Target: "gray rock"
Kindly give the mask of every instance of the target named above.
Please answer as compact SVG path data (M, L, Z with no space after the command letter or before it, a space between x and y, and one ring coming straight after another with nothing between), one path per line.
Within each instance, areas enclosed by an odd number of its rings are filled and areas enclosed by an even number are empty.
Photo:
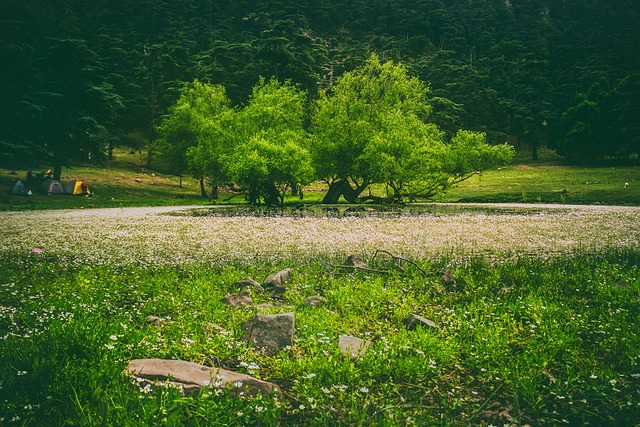
M186 393L197 394L203 387L231 388L238 391L238 396L245 395L254 397L259 394L265 396L273 394L281 394L278 386L272 383L260 380L247 375L219 368L210 367L191 362L176 360L150 359L136 359L129 362L126 374L134 378L140 387L151 386L168 381L177 386L181 386Z
M407 329L411 330L415 330L419 325L425 329L430 328L437 328L436 324L431 320L416 314L410 314L403 322L407 328Z
M445 286L446 287L450 289L456 289L457 282L454 276L451 268L447 268L442 278L442 282Z
M282 270L268 276L265 280L263 284L264 288L268 290L271 287L282 287L291 281L292 271L289 267L286 269Z
M221 301L226 304L232 307L237 308L241 308L252 305L253 301L249 292L244 290L241 294L227 294Z
M252 318L247 321L242 323L241 327L245 334L244 339L254 346L261 349L268 355L272 355L285 348L292 345L294 333L295 316L293 312L288 313L267 315L263 314L257 314Z
M319 307L324 305L327 303L327 299L324 297L317 295L313 296L311 296L306 298L304 301L304 305L312 307Z
M340 335L338 344L340 349L343 354L351 356L352 358L356 358L362 356L366 352L367 348L371 345L371 341L361 339L356 337L345 335Z
M243 289L252 289L256 291L257 292L263 292L264 288L258 282L251 278L246 278L239 281L238 281L234 284L236 288Z

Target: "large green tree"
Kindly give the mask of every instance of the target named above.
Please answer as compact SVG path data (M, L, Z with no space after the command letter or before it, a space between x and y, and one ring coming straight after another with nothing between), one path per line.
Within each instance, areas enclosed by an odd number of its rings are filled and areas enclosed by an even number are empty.
M248 201L252 204L283 205L285 193L290 190L295 191L312 180L314 176L308 146L308 137L303 125L306 115L306 94L289 82L281 83L274 78L269 80L262 79L253 89L253 93L247 105L237 111L227 129L229 138L233 140L233 146L229 155L225 157L225 164L230 177L246 191Z
M409 75L405 67L390 61L382 62L374 54L365 65L341 77L331 91L323 93L316 104L312 121L314 160L319 177L330 185L323 202L336 203L342 195L349 202L356 202L364 190L372 184L386 184L388 201L399 201L405 198L430 198L446 189L452 184L467 178L477 171L510 161L513 149L505 145L493 147L486 144L484 135L459 131L448 143L436 125L427 121L430 109L427 99L428 89L421 81Z

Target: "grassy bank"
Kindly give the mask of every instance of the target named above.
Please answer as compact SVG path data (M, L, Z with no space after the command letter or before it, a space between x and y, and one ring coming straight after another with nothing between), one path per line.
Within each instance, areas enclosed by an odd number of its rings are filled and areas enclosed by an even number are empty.
M255 260L157 267L69 265L68 258L48 254L4 255L0 262L0 365L0 398L3 408L0 425L458 425L635 425L640 413L640 275L640 252L611 250L604 253L567 255L548 260L526 258L490 265L480 257L462 262L444 257L434 261L414 260L423 270L434 274L426 277L415 267L385 275L367 273L341 274L318 260L294 255L276 262ZM284 392L282 399L240 400L219 389L193 399L172 388L141 389L121 374L129 359L150 357L190 360L243 372L278 384ZM295 311L296 330L293 346L272 357L262 355L240 340L240 323L253 315L255 309L233 309L219 302L235 281L247 277L261 278L283 267L293 267L294 279L282 302L271 301L264 293L252 295L263 312ZM350 334L372 341L369 351L354 360L337 351L339 334ZM438 327L408 331L401 321L412 312L433 320ZM458 283L455 289L444 288L439 277L450 266ZM305 297L318 294L328 299L324 307L314 308L303 305ZM167 320L158 326L145 322L148 314ZM343 260L328 258L328 262L338 264Z
M561 166L545 163L531 163L486 171L458 185L436 200L446 202L507 202L624 205L640 205L640 168L631 166L586 168ZM63 169L62 183L68 182L78 178L88 182L95 197L87 198L76 196L47 196L36 191L29 197L8 195L9 186L15 179L24 179L27 171L0 169L0 210L76 209L98 207L147 206L180 205L204 205L212 203L200 196L199 181L187 176L183 178L180 188L180 178L145 169L146 155L119 149L114 152L114 160L103 166L76 166ZM318 183L305 188L305 197L302 201L296 196L287 196L287 204L312 203L320 202L326 190L326 185ZM241 196L228 200L230 194L222 191L219 203L245 203ZM383 188L378 188L373 192L383 196Z

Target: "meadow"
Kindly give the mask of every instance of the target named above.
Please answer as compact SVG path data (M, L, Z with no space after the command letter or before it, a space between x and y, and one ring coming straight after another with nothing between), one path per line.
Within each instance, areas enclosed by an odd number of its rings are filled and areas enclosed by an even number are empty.
M196 425L325 425L483 425L637 425L640 415L640 229L640 208L530 204L493 206L489 211L470 205L458 211L404 216L347 215L331 217L225 215L160 208L83 209L0 213L0 367L0 425ZM143 389L123 373L128 361L139 357L187 360L242 372L278 384L283 395L239 399L232 390L211 388L194 397L166 384ZM240 324L257 313L295 312L294 345L270 357L243 342ZM267 294L253 293L254 305L238 310L220 302L246 276L260 281L281 268L291 268L294 276L282 300L271 300ZM372 341L368 350L356 359L341 354L336 343L342 333ZM337 267L352 253L368 261L372 271L352 271ZM437 327L409 330L402 321L413 312L432 320ZM303 301L312 294L326 297L326 306L309 307ZM445 270L453 272L455 287L442 283ZM147 315L163 321L149 324Z

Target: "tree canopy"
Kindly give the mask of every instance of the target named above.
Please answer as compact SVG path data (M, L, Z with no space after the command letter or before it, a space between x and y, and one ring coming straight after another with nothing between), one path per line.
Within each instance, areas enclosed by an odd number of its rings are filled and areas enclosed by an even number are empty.
M61 164L80 158L100 160L113 145L130 143L132 133L145 135L152 149L158 136L156 129L176 101L185 82L199 81L223 86L232 105L246 104L260 78L294 81L313 100L332 90L340 77L368 63L372 51L382 59L404 64L413 76L430 85L430 120L450 138L461 128L484 133L489 144L509 142L536 155L538 146L554 147L568 159L595 161L604 157L625 157L638 155L637 96L640 59L639 3L631 1L592 0L584 3L555 0L445 2L437 0L283 2L279 0L241 1L205 1L134 0L49 2L0 0L0 54L4 60L0 72L0 161L9 165L42 161ZM580 126L584 98L598 105L607 132L597 135L602 128ZM591 139L601 139L606 149L591 150ZM591 89L598 85L607 89L597 94Z

